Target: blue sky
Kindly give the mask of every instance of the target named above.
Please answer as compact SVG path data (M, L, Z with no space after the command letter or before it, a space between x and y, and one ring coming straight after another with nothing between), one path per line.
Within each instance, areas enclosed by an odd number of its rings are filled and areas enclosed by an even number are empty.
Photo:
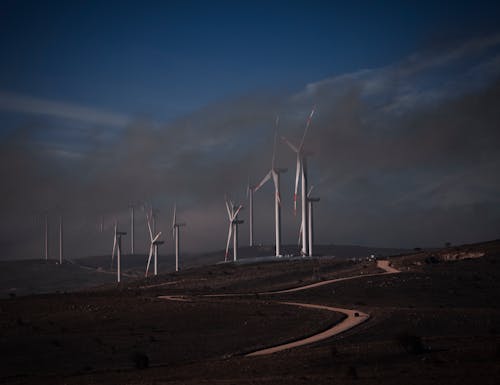
M104 1L41 2L21 1L2 1L0 9L0 46L3 52L0 67L0 90L43 99L62 101L103 109L126 115L144 115L160 122L165 122L222 99L227 99L259 90L296 90L311 82L335 75L389 64L414 52L437 47L467 37L489 33L500 18L500 7L494 2L354 2L302 1L280 2Z
M499 130L500 66L500 6L495 2L299 2L86 1L58 2L0 1L0 213L0 258L39 256L40 248L40 215L48 211L53 219L63 211L66 216L68 247L77 256L109 252L109 236L95 233L96 223L104 215L108 232L114 220L127 224L129 202L151 203L161 211L159 228L168 234L172 205L177 201L179 219L189 224L183 237L188 251L223 249L227 232L224 193L244 203L247 179L256 184L269 170L275 117L280 114L280 133L297 142L313 105L317 108L305 145L315 154L310 161L310 180L321 199L316 214L317 242L407 247L478 241L497 237L500 230ZM295 157L284 145L278 144L277 164L290 170L282 176L283 234L285 243L296 243L299 222L291 213ZM255 199L256 242L273 242L272 187L266 185ZM140 215L139 242L148 240ZM244 244L248 228L240 233Z

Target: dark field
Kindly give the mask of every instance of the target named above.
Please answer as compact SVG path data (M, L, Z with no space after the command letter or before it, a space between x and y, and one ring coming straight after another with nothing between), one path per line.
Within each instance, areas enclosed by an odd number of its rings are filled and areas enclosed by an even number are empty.
M254 293L290 288L333 278L372 274L379 271L374 262L356 262L321 259L276 262L250 265L222 265L196 268L136 281L127 281L121 285L111 284L77 293L40 295L0 300L1 346L0 382L14 384L339 384L349 383L390 384L478 383L493 384L500 382L500 241L484 244L391 258L392 264L403 271L398 274L361 277L295 293L268 295ZM276 301L291 301L357 309L372 315L368 321L338 336L310 345L262 357L243 357L244 353L311 335L327 328L344 318L340 314L280 304ZM158 299L158 295L183 295L190 301L184 302ZM203 297L204 294L241 293L238 297ZM461 258L450 258L450 250Z

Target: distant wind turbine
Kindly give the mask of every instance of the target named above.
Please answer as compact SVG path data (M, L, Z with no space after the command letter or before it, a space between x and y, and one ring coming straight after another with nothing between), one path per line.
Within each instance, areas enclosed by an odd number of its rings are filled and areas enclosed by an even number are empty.
M248 180L247 189L247 196L249 200L249 246L252 247L254 246L254 242L253 215L253 195L256 190L255 187L250 185L250 179Z
M129 205L131 217L131 234L130 243L131 251L131 255L134 255L135 251L135 221L134 223L135 215L135 203L130 203Z
M272 162L271 169L262 180L255 188L255 191L257 191L268 181L272 178L274 183L275 191L274 198L275 196L275 253L277 257L281 255L280 249L281 241L281 212L280 181L280 173L283 173L287 171L287 169L276 168L275 164L276 152L277 137L278 133L276 128L274 140Z
M296 212L299 177L301 180L301 214L302 242L301 255L307 255L307 239L308 241L307 232L307 199L306 195L307 191L307 171L306 158L307 154L303 149L305 138L315 111L315 107L314 106L308 118L304 132L299 146L296 146L283 136L282 138L289 147L295 152L297 157L296 164L295 191L294 189L294 212Z
M313 202L317 202L321 200L319 199L321 198L311 197L311 193L314 187L312 185L307 195L308 207L308 234L309 256L313 256L313 245L314 241L313 232Z
M49 241L48 237L49 231L49 222L48 215L46 212L45 216L45 220L44 239L44 254L45 260L48 260L49 250Z
M150 247L148 260L146 268L145 276L147 277L152 256L153 256L154 253L154 275L156 276L157 274L158 256L158 246L164 243L164 242L158 240L161 234L161 232L159 232L153 236L153 232L151 226L149 216L146 217L150 238Z
M121 247L122 243L121 241L123 236L127 234L126 232L120 232L117 230L118 226L117 222L115 220L114 231L114 239L113 243L112 260L111 265L113 266L115 252L116 250L117 258L117 282L119 283L121 280L121 252L122 248Z
M243 220L238 220L237 217L240 211L244 207L240 204L237 208L233 203L234 202L225 200L229 221L229 228L226 248L225 255L225 261L228 261L229 250L229 246L232 236L233 238L233 261L237 261L238 241L238 225L243 223Z
M180 237L179 231L180 233L179 228L187 225L184 223L177 223L176 218L176 205L175 203L174 208L173 215L172 230L175 243L175 272L179 271L179 256L180 252L179 235Z
M59 228L59 263L61 266L63 259L63 217L64 216L60 215Z

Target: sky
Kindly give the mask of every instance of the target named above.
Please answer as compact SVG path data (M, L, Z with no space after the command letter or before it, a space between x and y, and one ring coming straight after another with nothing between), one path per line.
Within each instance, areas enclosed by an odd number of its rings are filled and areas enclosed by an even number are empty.
M228 226L223 194L245 205L247 182L256 183L270 170L276 115L280 115L278 133L298 143L312 107L317 108L304 146L313 153L309 161L310 181L321 200L315 207L316 242L414 248L497 239L500 231L499 129L500 57L500 5L493 1L436 2L294 1L281 2L111 1L0 1L0 259L41 257L43 215L49 214L51 244L56 245L58 215L64 215L66 252L72 257L109 253L115 219L123 229L129 226L129 205L136 204L136 245L145 251L148 245L143 208L151 205L158 210L159 226L167 241L164 253L172 247L170 232L173 204L177 202L179 219L187 223L182 235L184 250L194 252L224 249ZM300 219L292 213L295 155L281 142L277 149L277 163L289 171L281 176L284 243L296 244ZM267 184L255 197L255 236L257 243L273 243L273 188ZM248 224L242 225L240 243L248 244ZM240 216L247 221L248 209ZM104 233L97 230L103 220Z

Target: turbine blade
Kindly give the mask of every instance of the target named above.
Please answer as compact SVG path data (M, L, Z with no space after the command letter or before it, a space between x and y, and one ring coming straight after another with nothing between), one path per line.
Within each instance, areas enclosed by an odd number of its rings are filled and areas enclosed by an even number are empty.
M278 192L279 188L278 181L278 175L273 169L271 172L272 177L276 192Z
M301 223L300 229L299 232L298 243L299 247L301 245L302 237L302 233L303 229L302 222Z
M277 126L276 128L274 138L273 148L272 161L272 169L275 169L275 165L276 153L277 139L278 135Z
M156 242L160 236L161 234L161 232L160 232L152 239L152 243Z
M298 188L299 180L301 165L300 155L301 154L297 153L296 170L295 184L294 197L294 215L296 215L297 210L297 206Z
M176 223L176 205L175 203L174 208L173 217L172 228L174 228Z
M233 215L233 220L236 218L239 212L243 207L241 204L237 209Z
M314 185L311 185L311 186L308 193L307 194L308 199L309 198L314 187Z
M147 277L148 273L151 260L153 252L153 244L151 244L149 254L146 270L145 276Z
M117 224L115 221L114 230L114 238L113 245L112 256L111 267L113 266L114 258L115 253L117 244Z
M315 106L313 106L312 110L308 118L304 132L302 139L300 143L299 149L300 151L302 150L306 135L308 130L311 123L312 118L315 112Z
M282 136L282 139L294 152L298 153L299 151L299 149L289 141L286 137Z
M116 251L117 241L116 235L115 233L113 245L112 256L111 266L113 265L115 252Z
M273 171L271 170L262 180L259 184L255 187L254 192L258 191L271 177L271 175Z
M227 242L226 247L225 255L225 259L227 262L227 258L229 253L229 245L231 240L232 234L232 222L230 222L229 227Z
M153 238L152 230L150 222L150 218L147 214L146 219L147 217L147 223L150 237L151 243Z
M231 219L232 217L232 210L229 205L228 201L227 200L225 201L228 214L230 220L233 220Z
M281 205L280 193L279 188L278 175L273 169L272 171L272 175L275 188L275 193L278 200L278 203Z

